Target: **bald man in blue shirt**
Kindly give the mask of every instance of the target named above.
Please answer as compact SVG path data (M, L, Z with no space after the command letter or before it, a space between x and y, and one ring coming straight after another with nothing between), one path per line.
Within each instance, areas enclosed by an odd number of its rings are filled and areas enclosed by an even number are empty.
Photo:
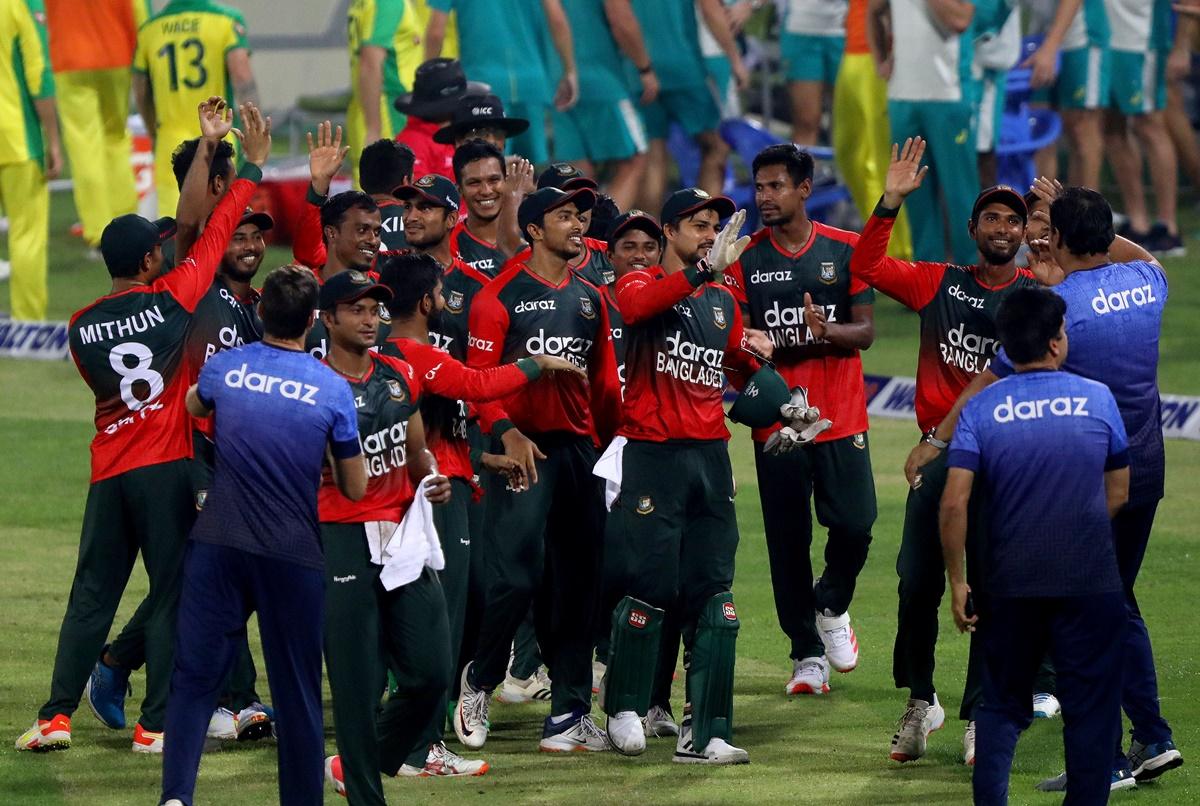
M981 392L964 407L948 455L949 472L940 510L941 535L952 595L952 609L959 631L978 631L984 659L983 696L977 719L978 750L973 780L975 804L1007 804L1008 776L1018 736L1031 722L1030 700L1035 675L1047 649L1056 664L1064 722L1069 803L1106 803L1110 789L1111 749L1120 737L1120 659L1127 616L1110 520L1129 498L1129 455L1125 429L1112 394L1105 385L1059 370L1068 354L1064 299L1044 289L1020 289L1007 298L997 315L997 329L1016 373ZM987 597L979 599L979 615L967 611L970 592L964 569L968 504L976 477L988 498L989 534L983 560Z

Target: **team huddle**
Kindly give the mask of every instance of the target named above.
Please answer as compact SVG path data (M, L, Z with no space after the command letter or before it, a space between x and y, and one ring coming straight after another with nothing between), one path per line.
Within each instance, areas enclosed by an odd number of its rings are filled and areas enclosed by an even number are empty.
M254 288L272 218L247 207L271 147L270 122L250 103L240 107L241 168L235 170L231 109L217 97L200 106L200 133L172 155L180 197L175 219L115 218L100 241L114 290L73 316L70 352L97 400L92 472L76 574L59 639L49 698L17 750L67 749L81 699L108 728L124 729L129 673L145 664L147 681L132 750L164 754L162 802L191 804L205 741L278 739L281 802L321 803L323 778L354 803L385 803L383 776L484 775L489 766L446 745L447 726L467 751L486 750L493 701L549 700L539 751L643 753L649 739L674 737L676 763L747 764L751 754L734 744L733 693L739 615L732 590L738 533L723 395L727 384L739 393L727 417L750 428L778 620L791 645L786 696L829 694L833 672L852 673L860 659L850 612L877 518L861 353L873 344L876 289L920 313L917 408L922 437L905 467L911 486L902 537L894 680L910 694L888 752L898 763L918 759L946 717L933 682L938 612L949 567L954 619L976 639L959 716L980 802L1003 802L1015 738L1036 711L1064 710L1067 771L1058 784L1084 803L1120 781L1151 778L1183 762L1159 710L1149 643L1131 591L1163 483L1154 370L1165 280L1152 256L1105 228L1099 194L1040 180L1028 195L1000 185L978 195L967 228L981 255L975 266L900 261L885 254L899 207L924 179L920 138L894 149L884 194L860 236L808 219L814 160L792 144L766 147L751 166L762 230L741 237L747 212L693 187L670 194L659 215L616 207L570 164L555 164L536 177L528 161L504 157L503 137L456 142L451 175L414 175L412 151L388 138L362 149L358 190L328 195L347 151L328 122L309 138L311 183L294 242L295 264L273 270ZM1057 638L1053 617L1018 672L998 673L1000 604L1026 595L1065 596L1057 587L1021 588L1003 559L1037 541L997 520L1005 490L966 516L965 498L999 476L980 406L1039 367L1108 382L1114 371L1096 352L1134 327L1153 356L1125 349L1118 382L1086 387L1107 435L1095 478L1127 485L1110 544L1074 595L1106 595L1108 643L1102 672ZM1083 270L1105 271L1104 289L1120 292L1123 266L1135 266L1138 316L1121 318L1098 345ZM150 577L150 594L114 639L108 633L138 550ZM275 708L262 704L245 626L256 611ZM321 664L328 670L338 754L326 758L322 731ZM823 568L812 569L812 503L826 533ZM1121 749L1119 704L1135 723L1131 749ZM671 692L681 643L685 672L683 696ZM1013 421L1030 417L1008 392ZM1031 255L1028 269L1015 264L1023 243ZM591 716L595 692L605 724Z

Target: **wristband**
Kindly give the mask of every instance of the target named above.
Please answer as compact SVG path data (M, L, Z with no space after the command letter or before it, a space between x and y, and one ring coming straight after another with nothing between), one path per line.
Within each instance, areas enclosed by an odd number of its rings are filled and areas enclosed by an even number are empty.
M949 443L939 439L935 436L936 432L936 427L933 427L923 434L921 441L934 447L939 450L944 450L948 447Z
M652 73L653 69L652 64L648 64L645 68L638 68L639 75L646 75Z

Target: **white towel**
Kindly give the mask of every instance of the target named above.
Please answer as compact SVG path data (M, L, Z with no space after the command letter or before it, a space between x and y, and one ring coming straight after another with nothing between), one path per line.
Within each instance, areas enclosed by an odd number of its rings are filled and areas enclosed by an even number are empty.
M444 569L445 560L433 520L432 505L424 494L425 485L435 476L431 474L423 479L417 488L416 496L399 524L383 521L365 523L372 561L383 566L380 577L385 590L393 590L417 579L426 565L436 571Z
M593 474L605 480L605 486L604 497L606 509L610 511L619 495L621 488L623 469L623 449L628 441L622 435L614 438L594 467Z

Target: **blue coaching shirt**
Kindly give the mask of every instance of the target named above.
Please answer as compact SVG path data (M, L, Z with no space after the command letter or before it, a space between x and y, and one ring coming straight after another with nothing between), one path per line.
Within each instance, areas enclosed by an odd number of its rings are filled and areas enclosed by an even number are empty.
M1061 371L1032 371L1008 377L981 392L964 406L948 454L948 466L973 471L989 492L990 531L987 543L987 591L995 597L1073 596L1121 591L1103 474L1129 465L1126 434L1113 394L1103 384Z
M1159 267L1143 261L1110 264L1072 273L1060 285L1049 288L1067 302L1065 327L1069 340L1068 357L1062 369L1105 384L1115 397L1128 435L1131 473L1130 505L1149 504L1164 497L1165 461L1157 374L1162 316L1168 293L1166 277ZM989 369L1000 378L1012 374L1014 368L1002 349Z
M214 410L216 455L214 481L190 537L197 541L226 546L316 569L324 568L319 539L317 496L327 444L336 460L361 454L353 395L347 382L308 354L259 342L217 353L206 362L200 373L197 392L204 405Z

